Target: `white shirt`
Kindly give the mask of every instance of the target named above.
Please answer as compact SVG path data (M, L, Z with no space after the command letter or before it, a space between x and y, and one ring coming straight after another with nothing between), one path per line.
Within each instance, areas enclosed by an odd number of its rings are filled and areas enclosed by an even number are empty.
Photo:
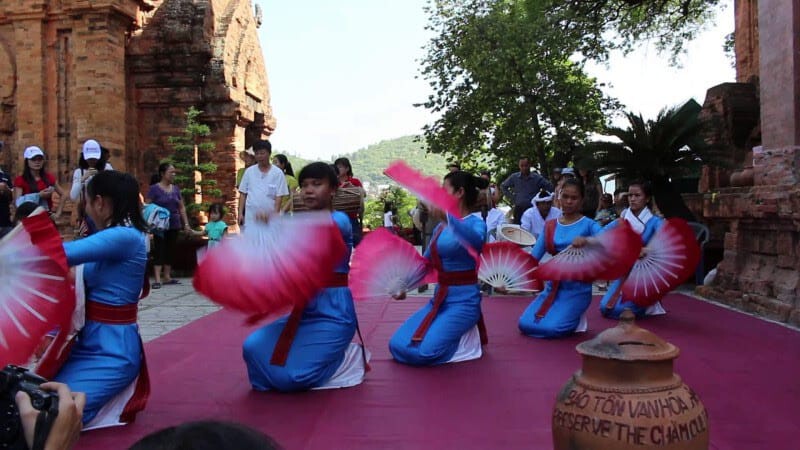
M262 172L258 165L258 163L247 168L242 177L239 187L239 191L247 195L245 202L245 227L253 222L258 213L269 213L275 210L276 197L289 195L287 183L283 171L271 164L268 172Z
M487 213L486 221L488 233L488 242L496 242L496 235L499 230L499 227L507 222L505 215L503 212L496 208L491 208Z
M391 228L393 228L394 224L392 220L393 215L391 211L388 211L384 213L384 227Z
M546 218L542 218L541 214L537 207L533 206L525 211L521 219L521 228L530 233L538 239L541 233L543 232L546 220L555 219L562 215L562 212L559 208L552 206Z
M73 174L73 180L72 185L70 191L70 198L74 201L78 201L80 197L83 185L81 182L81 179L86 169L76 168ZM111 164L107 162L105 166L104 170L114 170ZM91 177L85 181L89 182L87 181L92 178Z

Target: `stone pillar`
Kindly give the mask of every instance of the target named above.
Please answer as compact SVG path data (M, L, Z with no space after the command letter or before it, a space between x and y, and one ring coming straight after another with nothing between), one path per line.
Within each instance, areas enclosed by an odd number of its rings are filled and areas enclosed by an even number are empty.
M800 91L800 16L800 4L795 0L760 0L758 9L759 21L761 123L763 150L754 153L755 185L796 185L800 180Z
M735 28L734 37L735 43L736 77L737 82L742 83L751 83L758 84L759 69L758 4L758 0L735 0Z

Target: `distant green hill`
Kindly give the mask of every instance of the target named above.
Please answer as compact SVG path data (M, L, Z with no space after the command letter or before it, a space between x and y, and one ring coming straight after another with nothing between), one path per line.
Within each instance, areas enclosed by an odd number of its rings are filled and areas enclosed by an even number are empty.
M378 185L389 184L390 180L383 174L383 170L394 160L402 159L412 166L418 169L427 175L436 176L442 176L446 174L446 160L442 155L426 153L424 142L417 142L415 136L405 136L395 139L385 140L354 152L332 157L330 162L341 156L348 157L353 167L354 176L364 182L369 182L373 188ZM310 161L286 152L296 174ZM282 151L275 150L276 155Z
M350 154L340 155L349 158L353 167L354 175L363 182L369 182L373 185L389 184L390 180L383 174L383 170L392 162L399 159L405 160L409 164L427 175L442 176L447 172L446 166L447 162L443 156L436 154L429 154L425 151L426 146L424 142L416 141L417 137L413 136L404 136L399 138L383 141L358 150Z

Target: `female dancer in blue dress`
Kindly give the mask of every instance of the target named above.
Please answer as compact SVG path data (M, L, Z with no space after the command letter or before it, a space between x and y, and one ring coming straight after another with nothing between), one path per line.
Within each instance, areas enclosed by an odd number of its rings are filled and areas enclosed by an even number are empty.
M649 207L653 190L648 182L637 181L629 184L628 193L629 208L622 211L620 218L605 227L609 229L617 226L621 220L627 221L635 231L641 235L643 244L646 246L655 233L659 230L664 223L663 219L653 214ZM610 285L600 304L600 311L602 315L609 318L618 319L625 309L631 309L638 319L648 315L657 315L665 313L659 301L647 308L642 307L622 297L621 286L626 279L622 278L615 281Z
M474 329L482 318L480 305L482 297L477 279L476 262L466 245L479 254L488 234L486 224L480 217L470 213L477 204L479 189L488 187L488 181L462 171L448 173L444 180L444 188L458 199L462 220L458 220L448 214L446 223L440 223L434 231L434 235L425 256L430 259L438 273L438 284L432 300L413 315L396 331L389 344L391 355L399 362L411 365L423 366L447 363L452 359L458 349L462 336ZM480 356L480 351L473 353L475 358Z
M90 426L114 425L131 421L136 412L144 408L148 391L147 377L142 344L136 319L137 306L145 277L147 255L145 247L145 227L141 212L138 183L130 174L114 171L103 171L94 176L85 187L85 212L97 226L97 232L85 238L63 244L68 263L72 266L83 264L83 277L86 295L86 311L85 324L78 334L67 360L53 380L64 383L74 391L86 393L86 404L83 414L83 424ZM106 410L98 417L100 409Z
M347 277L352 246L352 233L350 221L347 215L339 211L332 211L332 200L339 183L335 172L327 163L317 162L308 165L301 170L298 178L301 194L308 209L331 211L333 219L338 226L347 248L346 254L336 269L336 276L331 285L320 292L303 307L297 307L291 314L257 330L247 337L243 345L243 355L252 387L256 390L298 391L327 386L334 374L339 373L346 355L351 349L351 342L357 327L357 319L351 292L347 285ZM358 384L363 380L363 365L354 381L335 387L346 387Z
M567 336L573 333L579 325L581 317L590 305L592 296L592 282L566 281L547 281L545 288L525 310L519 320L518 327L524 335L540 338L557 338ZM561 192L561 202L562 216L557 219L552 219L546 222L543 234L537 241L531 253L536 260L541 260L546 251L554 255L571 245L578 247L586 244L586 238L601 233L602 227L591 219L581 214L581 207L584 195L583 184L573 179L568 179L564 182Z

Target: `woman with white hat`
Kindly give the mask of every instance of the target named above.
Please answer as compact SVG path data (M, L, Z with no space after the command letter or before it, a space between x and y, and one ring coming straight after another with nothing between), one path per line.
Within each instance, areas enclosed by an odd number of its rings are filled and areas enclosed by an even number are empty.
M76 233L81 236L85 236L95 231L95 227L91 220L84 212L84 203L82 198L82 194L85 186L91 178L99 172L106 170L113 170L111 164L107 162L101 146L96 140L88 139L83 145L79 160L78 166L73 173L73 179L70 191L70 198L77 206L77 223L78 229Z
M43 151L38 146L29 146L24 151L25 164L22 175L16 177L14 181L14 199L16 207L25 202L33 202L51 211L53 206L52 194L57 192L60 200L56 212L52 214L52 218L58 218L62 213L66 198L64 190L58 185L54 176L45 170L46 163Z

